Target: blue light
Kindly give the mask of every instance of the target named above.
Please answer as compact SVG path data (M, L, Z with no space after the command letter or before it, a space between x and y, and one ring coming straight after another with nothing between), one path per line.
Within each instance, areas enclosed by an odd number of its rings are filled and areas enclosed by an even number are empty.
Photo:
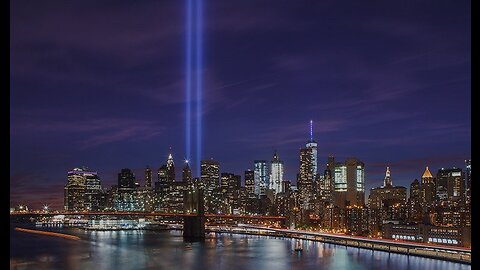
M196 110L197 116L196 144L197 170L197 175L201 176L200 175L200 163L202 155L202 93L203 89L202 76L202 68L203 64L202 53L202 48L203 42L202 38L203 18L202 14L203 4L203 0L197 0L196 11L196 72L196 98L197 106Z
M313 142L313 120L310 120L310 141Z
M192 88L195 92L196 107L194 119L196 120L196 160L195 160L197 174L200 175L200 163L202 155L202 109L203 75L202 71L203 67L203 31L203 0L186 0L187 9L186 12L186 59L185 63L186 67L186 78L185 89L186 95L185 138L186 146L185 155L188 160L192 159L191 143L192 139Z
M185 144L186 150L185 154L187 160L191 158L191 105L192 107L191 100L192 77L191 73L192 69L192 0L187 0L186 28L186 89L185 87L186 95L186 108L185 125L186 129Z

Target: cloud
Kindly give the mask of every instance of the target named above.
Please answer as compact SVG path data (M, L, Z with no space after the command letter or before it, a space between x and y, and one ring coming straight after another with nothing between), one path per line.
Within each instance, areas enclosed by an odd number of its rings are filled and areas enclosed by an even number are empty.
M157 122L153 121L132 119L110 118L96 118L98 119L88 120L64 121L58 120L16 123L12 129L12 133L23 132L27 132L33 130L41 134L50 134L54 133L58 135L67 136L70 134L80 135L80 139L76 142L83 148L88 148L108 143L129 140L146 140L161 135L166 128Z

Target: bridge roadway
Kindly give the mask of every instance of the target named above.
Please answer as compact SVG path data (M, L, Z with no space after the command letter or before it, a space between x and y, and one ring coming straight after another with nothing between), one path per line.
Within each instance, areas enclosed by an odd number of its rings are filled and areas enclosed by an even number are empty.
M357 236L352 236L343 234L339 234L293 230L240 224L237 226L241 227L266 231L276 232L283 236L309 240L325 242L355 247L379 250L390 252L434 258L470 264L471 262L471 249L463 247L447 246L435 244L411 242L399 240L379 239Z
M197 214L175 213L146 212L136 211L129 211L127 212L57 212L53 213L31 212L18 212L10 213L11 216L51 216L60 215L75 216L79 215L84 216L95 216L99 215L120 216L151 216L174 217L180 217L197 216ZM216 214L203 214L207 218L219 218L242 219L255 219L262 220L285 221L287 217L279 216L260 216L238 215Z

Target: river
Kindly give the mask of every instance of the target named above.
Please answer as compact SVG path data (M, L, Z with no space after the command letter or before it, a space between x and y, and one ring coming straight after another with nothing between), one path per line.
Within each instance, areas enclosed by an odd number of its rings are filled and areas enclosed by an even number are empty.
M356 248L324 243L301 240L303 251L299 253L295 249L299 240L261 236L226 234L212 234L203 242L185 242L180 231L88 231L77 229L58 229L54 231L78 236L82 239L78 241L49 236L37 235L15 231L11 227L10 236L10 269L180 269L253 269L257 270L272 269L276 270L289 269L375 269L379 270L408 269L434 270L453 269L459 270L472 269L469 265L433 259Z

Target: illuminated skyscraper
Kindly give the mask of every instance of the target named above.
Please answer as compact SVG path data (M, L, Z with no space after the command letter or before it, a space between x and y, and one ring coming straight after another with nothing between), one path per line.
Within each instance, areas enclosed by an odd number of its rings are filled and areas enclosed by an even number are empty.
M300 200L300 205L302 209L310 209L310 203L313 198L314 176L313 172L314 172L313 168L312 157L313 157L312 152L313 148L301 148L300 151L300 168L299 173L297 176L297 183Z
M310 124L310 138L305 147L311 149L310 155L311 153L311 159L310 159L313 177L314 177L317 175L318 171L318 167L317 148L317 142L314 141L313 136L313 122L311 119Z
M152 187L152 171L150 167L148 165L145 170L145 187L149 188Z
M439 200L447 200L450 202L463 202L464 198L464 194L465 188L463 171L459 168L446 168L448 169L440 168L437 174L436 183L436 195Z
M465 159L465 173L466 191L466 202L469 203L470 203L471 199L471 159L467 159L466 161Z
M193 181L191 169L189 165L189 161L187 160L186 159L184 168L182 170L182 182L184 182L190 185L193 184Z
M436 193L435 184L433 177L427 165L424 173L421 178L420 195L422 206L427 206L434 202Z
M416 179L411 183L410 188L410 194L408 202L409 206L408 214L408 218L409 222L420 222L422 219L422 202L420 189L420 185L419 181Z
M245 186L247 194L254 194L255 190L254 172L250 169L249 169L244 172L245 180Z
M324 172L323 179L324 179L323 183L324 183L322 188L324 189L322 191L323 195L323 199L327 201L332 203L333 201L334 187L334 179L335 165L335 161L333 156L329 156L328 159L327 166Z
M103 206L101 198L103 190L102 192L101 182L97 172L90 172L84 171L85 183L85 210L97 211L102 210Z
M390 173L390 169L391 168L387 167L386 174L384 180L384 187L388 187L392 186L392 182Z
M135 187L135 176L133 172L129 169L124 167L118 175L118 188L121 189L134 189Z
M283 176L284 174L283 161L280 160L277 153L275 151L273 158L271 162L270 179L270 186L269 188L274 190L276 194L277 193L283 192L282 188Z
M254 193L258 196L262 195L266 195L266 191L269 185L268 172L267 162L264 160L255 160L254 163L254 182L255 186Z
M343 163L337 162L335 166L335 191L334 195L335 201L335 205L343 208L347 205L352 205L363 206L365 203L364 195L365 181L365 172L364 163L359 160L355 158L349 158Z
M67 183L64 189L64 209L68 211L98 210L99 205L98 196L100 196L101 190L101 185L100 180L96 172L89 171L87 167L75 168L67 173Z
M217 161L211 160L202 160L201 163L201 181L205 189L206 190L205 195L210 196L212 195L214 189L220 187L220 175L219 164Z
M406 219L407 215L407 188L400 186L393 186L393 184L390 173L390 169L391 168L387 167L385 176L384 181L384 185L370 190L370 194L368 200L368 204L370 209L378 209L379 218L382 222L386 220L393 220L402 221Z
M169 153L166 165L167 173L167 178L169 183L175 182L175 170L173 158L172 153Z

